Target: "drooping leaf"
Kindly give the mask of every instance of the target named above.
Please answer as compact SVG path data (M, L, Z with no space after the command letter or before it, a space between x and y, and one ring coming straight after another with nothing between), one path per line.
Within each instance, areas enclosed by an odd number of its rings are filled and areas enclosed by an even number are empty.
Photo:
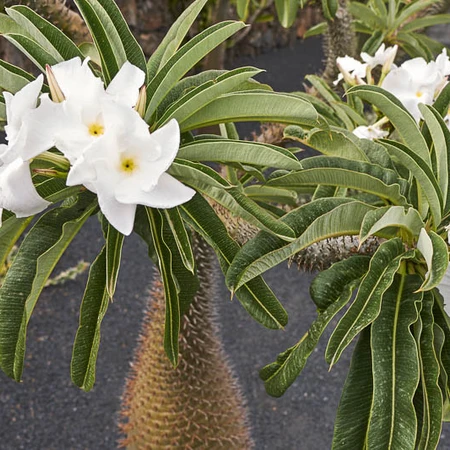
M289 151L273 145L253 142L227 139L213 139L215 140L202 139L181 147L177 155L178 157L192 161L228 162L235 163L248 164L258 166L289 170L297 170L302 168L301 164L295 156Z
M283 187L284 186L292 188L308 185L319 185L338 186L355 189L376 195L398 205L409 205L402 192L405 186L404 180L400 179L396 173L390 170L368 162L355 161L337 157L322 156L303 159L301 162L303 169L283 176L271 178L268 182L269 186Z
M291 27L295 20L297 15L298 5L298 0L275 0L276 11L277 13L278 19L281 25L285 28Z
M395 274L399 268L402 260L414 257L414 251L405 251L404 245L399 238L395 238L382 243L373 256L371 260L368 272L361 282L356 298L350 307L341 319L332 334L329 341L326 351L326 360L332 366L338 361L342 353L358 333L373 322L379 315L383 296L393 281Z
M194 198L181 206L185 220L208 242L215 251L218 256L222 271L226 273L231 263L239 250L239 246L229 235L225 227L212 208L198 193ZM258 277L235 291L235 295L250 315L257 321L268 328L281 328L286 325L288 317L286 311L273 293L261 277Z
M290 224L298 237L292 242L287 243L274 236L269 236L266 232L261 232L253 239L244 245L242 249L235 258L227 273L226 282L228 287L233 290L238 288L260 274L286 260L298 252L314 243L332 236L353 235L358 233L364 215L373 208L372 206L345 198L324 198L305 205L283 216L280 221Z
M437 234L431 230L426 232L425 228L422 228L417 245L417 247L424 257L428 268L428 272L420 290L426 291L430 290L439 285L447 270L449 256L446 242Z
M299 125L312 128L318 125L318 115L313 106L300 98L289 94L272 92L268 91L260 92L249 91L245 92L232 93L223 95L207 105L183 123L182 130L185 131L207 126L221 123L251 121L274 122Z
M106 226L107 230L106 237L106 287L109 298L113 298L115 292L120 266L124 239L124 235L115 229L109 222Z
M316 303L325 306L311 326L309 330L297 344L279 355L277 361L264 367L260 372L260 376L263 380L268 394L277 397L282 396L300 374L328 324L349 300L355 287L364 273L363 269L368 269L368 257L356 256L336 264L326 271L320 273L311 287L311 295ZM339 269L334 266L339 265Z
M424 223L417 210L413 208L406 209L401 206L389 206L371 211L366 215L361 226L360 235L360 243L364 242L369 236L374 235L386 228L389 227L399 228L406 232L411 241L412 237L417 237L424 225Z
M91 193L84 193L75 201L49 211L41 217L28 233L20 247L12 265L8 271L0 291L0 320L3 324L0 330L0 361L1 367L6 374L19 382L21 378L25 351L26 327L39 296L48 278L59 259L87 219L95 210L97 204Z
M360 334L357 344L353 353L351 364L343 389L335 421L332 450L346 450L353 446L355 448L365 448L373 394L372 365L370 338L370 327L366 327Z
M105 245L91 266L87 283L82 302L80 314L79 325L74 343L71 364L71 378L75 385L86 391L91 390L95 383L96 371L96 361L100 343L100 327L110 302L110 297L107 291L107 285L106 272L107 268L106 255L106 248Z
M14 94L21 89L30 82L34 80L34 77L20 68L6 62L0 59L0 88L2 91L4 90Z
M413 399L419 380L419 363L416 343L411 333L410 326L418 320L420 303L424 294L415 292L420 285L420 278L403 274L395 277L391 286L384 294L380 313L378 317L373 323L371 329L371 337L373 380L374 387L372 408L369 426L367 447L374 450L394 449L415 450L415 445L417 422L415 411L413 405Z

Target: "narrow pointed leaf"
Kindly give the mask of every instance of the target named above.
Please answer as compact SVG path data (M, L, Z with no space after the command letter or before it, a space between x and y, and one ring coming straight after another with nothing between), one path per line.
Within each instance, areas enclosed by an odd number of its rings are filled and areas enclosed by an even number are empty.
M173 56L178 49L198 15L208 0L196 0L187 7L170 28L161 43L150 58L147 64L147 72L149 80L153 79L162 66Z
M332 450L346 450L352 447L360 449L365 448L373 394L372 365L370 339L370 328L368 327L361 332L358 342L353 353L352 359L348 375L344 385L335 421Z
M326 351L326 360L332 366L338 361L342 353L358 333L373 322L377 317L380 311L383 296L393 281L395 274L399 268L402 260L414 257L414 251L405 252L404 246L399 238L396 238L382 243L375 253L371 260L368 272L361 283L356 297L353 303L339 322L330 338Z
M177 157L193 161L226 162L248 164L258 166L289 170L298 170L302 168L301 164L295 156L289 151L277 146L247 141L239 141L228 139L216 139L212 140L206 139L205 140L195 141L180 148Z
M222 271L226 273L229 267L239 250L239 246L229 235L225 227L212 208L198 193L192 200L182 205L181 208L183 210L185 219L214 249L218 256ZM286 325L288 317L286 311L270 289L260 276L250 282L234 292L234 293L243 306L253 318L266 327L274 329L281 328Z
M1 367L6 374L17 381L21 379L25 351L26 327L38 298L51 272L69 244L95 209L97 205L90 193L79 197L76 201L51 210L44 214L28 233L20 247L12 265L9 269L0 291L0 320L3 324L0 330L0 361Z
M303 169L283 176L273 178L268 181L268 185L280 187L286 186L291 188L309 185L317 185L338 186L355 189L370 193L386 199L397 205L408 205L407 201L402 192L400 182L404 185L403 182L396 173L388 169L384 169L377 165L366 162L348 160L343 158L319 156L305 159L301 162Z
M448 257L449 259L447 243L437 234L431 230L427 233L423 227L417 245L417 246L426 260L428 271L425 280L419 290L427 291L439 285L446 272L448 264Z
M71 378L75 385L86 391L91 390L95 383L96 371L96 361L100 343L100 327L110 302L110 297L107 291L107 287L106 272L107 268L106 255L107 251L105 245L91 266L87 283L81 307L79 325L74 343L71 364Z
M182 130L185 131L195 129L201 127L223 123L250 121L273 122L292 124L313 128L319 124L317 113L311 104L293 95L286 94L267 91L263 92L250 92L242 92L225 94L210 103L188 119L182 125Z
M388 92L378 87L365 85L367 86L356 86L350 89L347 93L349 95L357 95L364 100L368 101L382 111L389 119L395 127L402 138L406 145L431 168L431 161L426 142L414 119L405 109L398 99Z
M35 79L32 75L18 67L15 66L4 61L0 61L0 88L2 91L4 90L14 94L21 89L26 85Z
M292 242L288 243L274 236L268 236L266 232L261 232L244 246L235 258L227 274L226 280L227 286L231 289L236 289L269 269L286 260L294 254L316 242L333 236L358 234L363 216L374 207L369 205L344 198L327 198L314 201L285 215L281 220L291 226L298 237Z
M443 202L442 193L435 177L430 167L419 157L411 150L407 147L395 141L381 140L380 142L384 145L390 154L398 158L404 166L408 168L417 180L430 206L431 211L436 226L440 224L443 206Z
M429 449L436 449L440 439L442 424L442 410L443 400L439 384L439 375L440 369L434 345L434 318L432 313L434 298L432 293L426 292L423 298L423 304L421 312L422 330L418 343L423 395L424 413L422 430L418 448L422 450Z
M145 120L149 121L158 106L162 100L178 81L207 54L246 25L241 22L227 21L212 26L202 32L193 38L177 51L165 64L147 86L148 104L147 110L145 116Z
M115 293L122 255L122 250L124 239L124 235L115 229L110 223L107 224L106 245L106 286L108 295L112 299Z
M396 276L391 286L384 296L380 314L373 324L371 332L372 363L374 390L372 408L369 427L367 448L371 450L399 449L406 450L414 450L417 425L417 421L413 403L413 399L419 380L419 364L417 347L409 327L418 320L419 314L418 309L423 294L415 292L420 285L420 279L405 275Z
M164 210L165 217L172 231L177 247L182 259L184 265L190 272L195 273L195 262L193 253L189 237L187 231L180 215L178 207L173 208Z
M368 213L365 217L361 226L360 237L360 243L364 242L368 237L375 234L388 227L400 228L408 234L410 238L418 236L425 223L416 209L412 208L405 209L403 206L389 206L389 207L379 208Z
M320 273L311 286L311 294L316 304L327 305L326 309L322 310L307 332L297 344L279 355L277 361L264 367L260 372L260 376L263 380L268 394L277 397L282 396L300 374L328 324L350 299L352 293L360 278L368 267L368 257L358 256L338 263L340 268L345 271L329 270Z
M278 19L281 24L284 28L288 28L292 26L296 18L299 5L298 0L275 0L276 11L277 13Z
M50 54L59 62L76 57L84 58L82 53L72 40L67 37L62 31L31 9L25 6L18 5L6 9L9 16L20 26L26 31L28 35L32 38L45 50Z
M222 95L234 91L244 82L250 78L263 71L252 67L243 67L226 72L215 79L207 82L193 89L187 93L167 109L162 117L158 121L158 128L167 123L170 119L175 118L182 128L183 122L217 98ZM256 83L255 88L259 85Z

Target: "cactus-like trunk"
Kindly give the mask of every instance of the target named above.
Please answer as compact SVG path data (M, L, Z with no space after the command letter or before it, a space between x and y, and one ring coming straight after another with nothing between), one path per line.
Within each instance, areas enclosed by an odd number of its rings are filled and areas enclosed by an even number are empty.
M130 450L189 449L225 449L248 450L253 448L244 401L219 339L213 304L216 279L213 251L202 241L198 241L195 246L200 289L194 298L187 314L183 317L180 335L180 362L178 368L174 369L165 355L163 345L165 306L163 289L159 280L154 281L143 329L123 398L122 418L125 422L120 426L126 436L121 444Z
M339 71L336 64L336 57L349 56L356 57L357 46L356 35L352 23L353 19L347 8L347 0L339 0L339 6L334 20L328 20L328 29L323 41L325 60L325 68L323 72L322 77L327 83L331 84L337 77Z

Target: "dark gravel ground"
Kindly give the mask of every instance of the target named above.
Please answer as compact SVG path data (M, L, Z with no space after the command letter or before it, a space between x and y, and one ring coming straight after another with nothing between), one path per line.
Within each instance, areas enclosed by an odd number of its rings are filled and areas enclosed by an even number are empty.
M19 385L0 374L0 450L114 450L119 436L116 425L121 394L138 333L152 272L145 246L135 235L126 239L120 277L114 303L110 307L102 327L102 339L97 367L97 384L91 393L84 393L71 384L69 372L71 349L78 321L78 311L86 279L85 275L63 285L47 288L41 297L29 327L27 358L23 382ZM315 316L315 309L309 298L308 287L313 275L299 273L293 268L280 267L267 274L267 280L288 310L290 321L285 331L266 330L253 321L236 302L229 303L229 294L222 282L217 300L223 339L248 402L257 450L321 450L330 448L334 416L349 360L349 351L330 374L323 359L325 339L311 358L305 371L282 399L268 397L258 376L259 369L276 358L277 354L295 343L308 328ZM240 60L239 65L254 65L270 70L259 78L284 91L300 89L303 76L320 68L321 54L319 41L312 40L307 43L298 42L294 48L280 50L261 56L256 60ZM60 263L56 272L75 265L81 259L92 261L102 244L99 224L94 217L86 225ZM441 445L441 449L450 449L449 445Z

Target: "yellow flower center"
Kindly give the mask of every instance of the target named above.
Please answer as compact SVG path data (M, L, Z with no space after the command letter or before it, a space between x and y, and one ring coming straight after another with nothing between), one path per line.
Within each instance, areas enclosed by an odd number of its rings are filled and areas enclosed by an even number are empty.
M419 92L416 92L416 97L420 98L423 94L421 91L417 91Z
M121 159L120 168L121 171L131 174L131 173L138 168L136 161L131 157L125 157Z
M104 126L98 123L92 123L88 128L89 134L96 137L100 136L104 134Z

